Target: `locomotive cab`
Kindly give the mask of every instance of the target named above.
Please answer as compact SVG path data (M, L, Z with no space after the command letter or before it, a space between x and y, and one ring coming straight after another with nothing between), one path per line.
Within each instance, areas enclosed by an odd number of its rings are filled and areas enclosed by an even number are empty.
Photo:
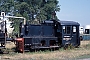
M69 45L75 46L76 47L80 45L79 32L79 28L80 24L76 22L70 21L60 21L60 22L62 26L62 46Z

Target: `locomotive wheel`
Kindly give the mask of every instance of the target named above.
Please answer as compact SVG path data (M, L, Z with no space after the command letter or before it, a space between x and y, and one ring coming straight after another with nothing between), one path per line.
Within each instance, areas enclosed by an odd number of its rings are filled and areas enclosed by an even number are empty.
M56 50L59 50L59 47L57 47Z

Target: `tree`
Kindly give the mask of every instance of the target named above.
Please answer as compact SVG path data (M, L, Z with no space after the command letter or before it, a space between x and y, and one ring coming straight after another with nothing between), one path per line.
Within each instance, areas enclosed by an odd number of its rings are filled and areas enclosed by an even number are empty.
M11 13L13 12L14 6L14 0L0 0L0 12L4 11L6 14Z
M0 12L4 11L6 14L14 16L22 16L26 18L26 19L30 21L30 23L34 23L34 20L36 24L36 21L39 22L37 21L41 22L43 20L47 20L45 19L49 20L53 18L52 14L53 15L56 15L54 13L60 10L60 6L58 4L58 0L0 0ZM15 20L14 18L15 28L17 32L18 30L17 25L18 27L19 22L16 18ZM57 20L57 16L53 16L56 18Z
M58 1L56 0L0 0L0 11L4 11L8 14L17 16L15 15L19 14L24 17L28 20L34 20L35 18L40 21L47 19L48 19L48 20L52 18L52 13L55 12L59 11L60 9L59 4L58 6Z

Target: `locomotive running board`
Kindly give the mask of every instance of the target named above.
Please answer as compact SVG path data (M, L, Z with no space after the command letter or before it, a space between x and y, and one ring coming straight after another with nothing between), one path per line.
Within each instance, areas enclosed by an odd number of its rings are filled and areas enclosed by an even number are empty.
M41 47L35 46L31 49L40 49L51 48L59 48L59 46L55 46L45 47Z

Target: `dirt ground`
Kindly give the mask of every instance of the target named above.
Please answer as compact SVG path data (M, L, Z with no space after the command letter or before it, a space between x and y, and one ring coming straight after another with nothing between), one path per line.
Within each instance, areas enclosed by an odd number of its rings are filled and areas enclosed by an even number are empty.
M43 52L44 51L31 52L19 53L11 52L8 54L1 54L0 57L1 60L73 60L71 59L76 60L77 57L85 55L90 55L90 41L81 41L81 44L79 48L69 49L65 50L61 48L61 49L53 51L49 51ZM6 47L6 48L11 49L16 46L14 44L14 43L11 42L7 44Z

